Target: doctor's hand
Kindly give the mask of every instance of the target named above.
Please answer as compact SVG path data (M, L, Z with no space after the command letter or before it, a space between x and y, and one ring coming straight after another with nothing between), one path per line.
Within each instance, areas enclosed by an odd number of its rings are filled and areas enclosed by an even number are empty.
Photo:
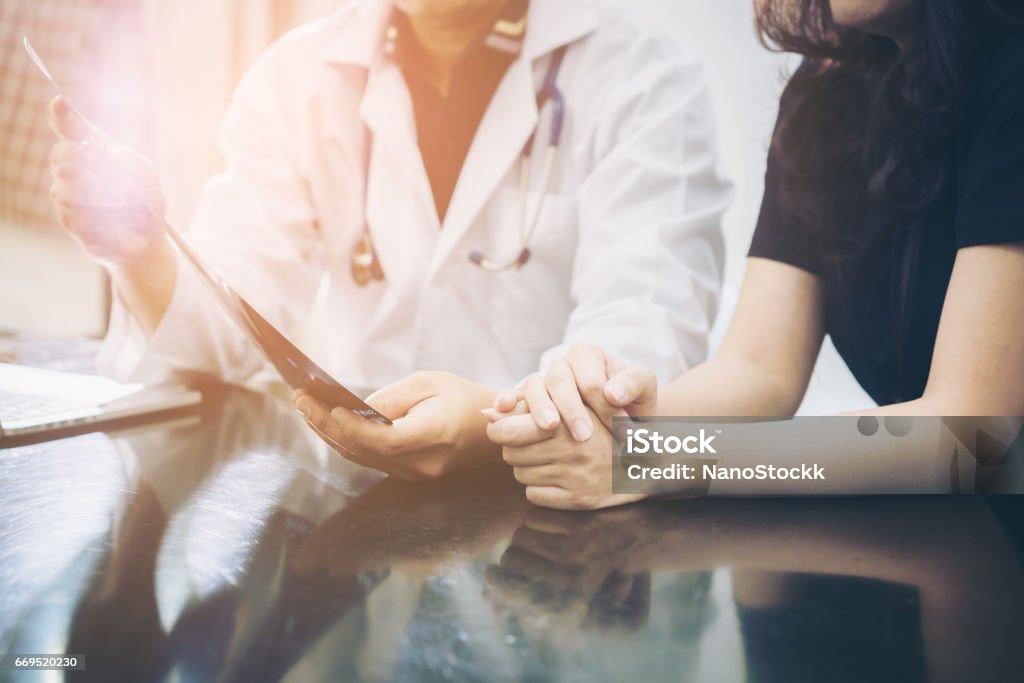
M53 181L50 192L61 225L80 241L90 255L107 266L143 268L146 261L166 255L170 246L161 228L147 210L146 205L159 215L163 215L165 204L156 170L150 162L135 150L117 143L76 112L64 98L58 96L51 101L48 112L48 122L59 139L51 149L50 164Z
M438 477L464 463L498 455L498 448L489 441L486 434L487 420L480 412L494 400L493 392L451 373L443 372L418 372L369 396L366 402L393 421L392 426L371 422L346 409L327 406L303 390L293 393L293 403L317 433L343 456L359 464L380 470L403 479L430 479Z
M523 400L538 429L552 433L562 425L567 426L573 438L581 442L589 440L596 427L594 418L609 429L615 416L648 416L657 414L657 381L651 370L638 366L630 366L608 355L600 348L585 344L575 344L564 358L554 362L546 374L536 374L528 378L519 390L507 390L499 392L489 416L493 419L510 414Z

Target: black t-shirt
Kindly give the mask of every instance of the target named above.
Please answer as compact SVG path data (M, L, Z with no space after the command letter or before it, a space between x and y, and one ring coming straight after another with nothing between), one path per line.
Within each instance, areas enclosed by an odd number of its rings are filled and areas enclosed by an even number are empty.
M939 320L957 250L969 246L1024 241L1024 41L1004 41L979 59L968 89L965 121L953 147L952 177L915 231L898 229L875 208L867 205L851 236L854 246L837 257L823 254L820 238L786 215L778 200L778 161L769 154L764 197L749 255L788 263L821 277L824 289L825 329L858 382L881 405L916 399L923 394L930 366ZM783 95L780 110L785 114L789 87Z

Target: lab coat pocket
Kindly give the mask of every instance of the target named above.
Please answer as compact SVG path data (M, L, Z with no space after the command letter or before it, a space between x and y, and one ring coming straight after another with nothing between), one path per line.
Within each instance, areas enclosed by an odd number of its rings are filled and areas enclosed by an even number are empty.
M551 193L546 196L535 230L525 245L530 251L529 261L521 268L512 267L497 273L487 273L491 323L497 335L512 349L540 353L561 341L573 306L571 290L572 274L577 238L577 210L574 197ZM518 192L504 188L497 193L486 229L484 254L501 261L514 258L520 243L520 224L518 210ZM525 221L528 230L540 198L540 192L529 191L526 198Z

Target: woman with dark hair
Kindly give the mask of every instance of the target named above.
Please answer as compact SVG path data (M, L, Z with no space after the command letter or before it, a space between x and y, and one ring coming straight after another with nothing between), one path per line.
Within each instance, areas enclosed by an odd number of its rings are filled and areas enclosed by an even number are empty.
M879 415L1024 415L1024 82L1024 11L1019 0L757 0L758 26L764 42L806 57L784 92L769 155L764 197L736 310L720 350L711 359L658 390L650 371L624 366L593 347L577 347L542 376L531 377L519 391L500 394L489 431L535 503L560 507L604 507L636 498L611 495L608 425L613 414L791 416L802 401L824 335L828 333L854 375L880 407L864 413ZM892 476L893 462L879 460L880 476ZM871 468L870 454L849 467Z

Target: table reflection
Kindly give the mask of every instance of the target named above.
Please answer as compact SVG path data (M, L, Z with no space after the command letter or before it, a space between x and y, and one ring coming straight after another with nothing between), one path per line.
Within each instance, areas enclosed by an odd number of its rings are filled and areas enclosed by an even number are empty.
M87 670L67 673L66 680L137 681L477 681L725 680L808 681L1019 680L1024 664L1016 642L1024 591L1020 560L1010 540L1023 514L1015 498L935 497L789 501L708 499L657 501L594 513L559 512L531 507L503 463L491 463L427 484L384 479L326 452L284 400L232 389L205 410L201 424L153 428L116 436L91 435L0 452L0 647L4 652L85 654Z

